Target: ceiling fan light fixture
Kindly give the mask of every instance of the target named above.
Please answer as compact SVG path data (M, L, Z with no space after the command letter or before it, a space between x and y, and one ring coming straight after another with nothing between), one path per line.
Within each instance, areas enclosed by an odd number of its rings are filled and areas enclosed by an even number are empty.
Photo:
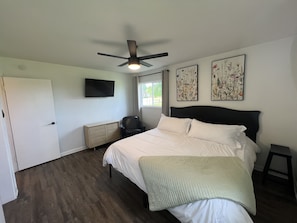
M140 65L136 63L132 63L128 65L128 68L132 70L138 70L140 67Z
M128 68L132 70L138 70L140 68L140 64L138 58L132 57L130 57L128 61Z

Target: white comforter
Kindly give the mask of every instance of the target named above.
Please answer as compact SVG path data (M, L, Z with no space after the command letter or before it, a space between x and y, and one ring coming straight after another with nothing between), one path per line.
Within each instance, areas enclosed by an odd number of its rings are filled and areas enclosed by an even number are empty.
M251 174L253 169L254 163L256 159L257 145L245 136L242 137L241 148L232 148L229 146L190 137L186 135L174 133L157 129L153 129L135 136L123 139L114 143L109 147L104 155L103 161L103 165L112 164L113 167L122 173L141 189L146 192L147 191L145 185L138 162L139 158L143 156L168 156L172 155L191 156L237 156L244 161L247 171ZM208 200L202 200L168 209L177 219L184 223L196 223L219 222L223 223L240 222L247 223L252 221L249 215L245 209L237 203L223 199L210 199Z

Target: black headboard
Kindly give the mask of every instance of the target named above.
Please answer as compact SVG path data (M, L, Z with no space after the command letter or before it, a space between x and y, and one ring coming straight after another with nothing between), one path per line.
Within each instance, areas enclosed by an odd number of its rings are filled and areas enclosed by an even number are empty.
M218 124L242 125L244 125L247 129L245 132L247 136L256 142L256 138L259 127L259 117L260 111L250 111L236 110L222 107L210 106L191 106L187 107L171 107L171 113L170 113L172 117L185 118L190 118L199 120L204 122Z

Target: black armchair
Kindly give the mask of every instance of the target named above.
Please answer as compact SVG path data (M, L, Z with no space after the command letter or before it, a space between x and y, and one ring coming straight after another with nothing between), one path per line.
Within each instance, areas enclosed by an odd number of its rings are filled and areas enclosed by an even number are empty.
M145 127L142 124L139 117L137 116L128 116L123 118L120 127L121 131L121 135L123 138L131 136L145 131Z

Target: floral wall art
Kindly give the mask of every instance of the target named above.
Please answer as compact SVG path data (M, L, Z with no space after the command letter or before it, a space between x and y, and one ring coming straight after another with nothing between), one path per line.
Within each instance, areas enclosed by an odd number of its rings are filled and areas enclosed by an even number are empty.
M190 66L182 68L177 69L176 74L176 81L177 97L177 101L197 101L198 99L198 65L192 65L194 66Z
M211 100L216 101L240 101L244 99L244 87L245 65L245 55L236 56L219 60L213 61L211 65Z

